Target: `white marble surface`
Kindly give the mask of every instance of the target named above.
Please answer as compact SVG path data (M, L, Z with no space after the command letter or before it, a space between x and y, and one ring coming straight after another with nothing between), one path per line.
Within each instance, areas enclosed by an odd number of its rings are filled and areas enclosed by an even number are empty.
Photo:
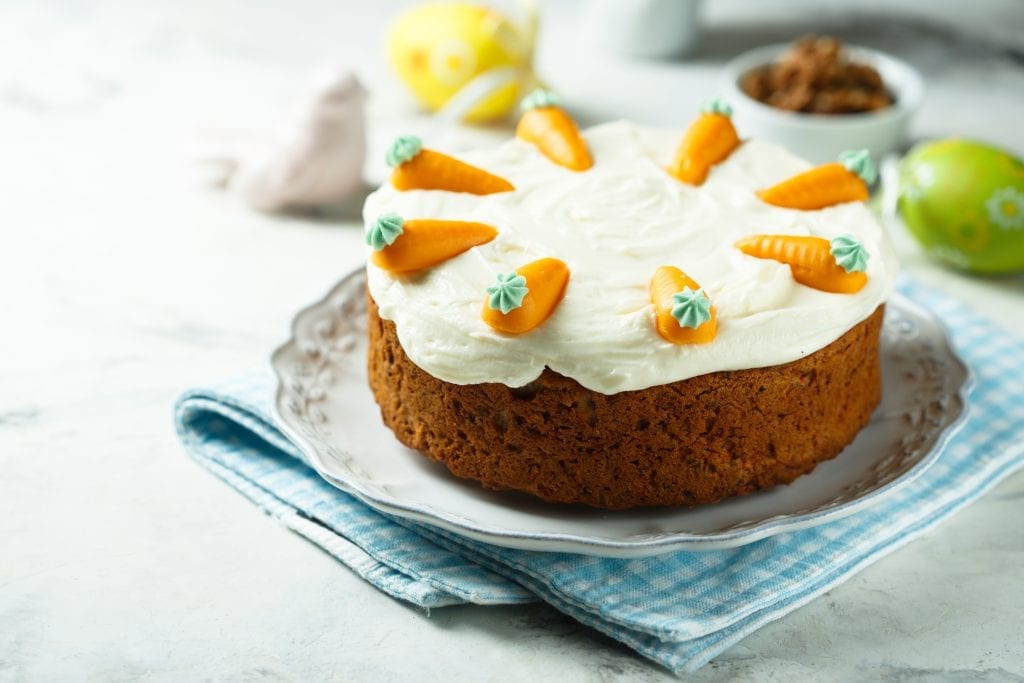
M171 430L170 402L182 388L257 366L286 334L290 316L362 259L352 207L318 219L265 217L198 183L188 150L197 128L261 124L294 95L318 63L354 63L374 91L371 145L375 155L397 129L420 126L393 90L381 58L380 31L397 2L381 3L367 16L352 2L245 3L11 2L0 4L0 472L0 680L512 680L557 678L566 681L668 680L667 673L544 606L437 609L428 615L384 597L319 550L283 529L185 457ZM1024 670L1024 474L1017 474L946 524L727 652L693 678L700 680L1020 680ZM826 4L792 1L751 4L716 1L708 12L704 48L687 62L633 62L581 52L573 29L577 3L549 3L538 63L550 80L592 120L624 116L672 125L712 87L719 65L733 52L813 28L831 30L906 56L923 69L931 91L913 130L916 136L960 134L989 139L1024 154L1024 7L1006 2L950 3L902 3ZM911 274L965 299L1024 335L1024 278L976 280L936 269L900 237L905 266Z

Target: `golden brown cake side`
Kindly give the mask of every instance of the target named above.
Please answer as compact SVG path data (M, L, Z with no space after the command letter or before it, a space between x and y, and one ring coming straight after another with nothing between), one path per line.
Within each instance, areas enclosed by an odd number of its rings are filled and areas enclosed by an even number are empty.
M385 422L401 442L446 465L456 476L476 480L489 489L523 491L549 501L587 504L598 508L619 509L643 505L695 505L762 490L790 482L841 451L867 423L881 396L879 342L884 306L834 342L805 358L779 366L713 373L650 388L605 396L548 369L527 387L511 388L497 383L457 385L436 379L410 361L398 340L394 324L380 318L372 298L369 303L369 382Z

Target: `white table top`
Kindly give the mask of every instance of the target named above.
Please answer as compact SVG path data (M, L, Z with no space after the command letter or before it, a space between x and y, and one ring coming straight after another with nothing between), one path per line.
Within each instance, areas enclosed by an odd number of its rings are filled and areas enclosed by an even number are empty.
M396 95L380 55L382 29L398 2L380 3L372 15L358 15L351 4L321 0L268 6L229 0L186 9L129 3L7 3L0 7L0 308L3 320L0 392L0 679L421 680L668 680L668 673L546 606L443 608L428 615L380 594L323 552L287 531L188 459L173 435L170 405L181 389L259 366L287 333L290 317L363 259L357 209L328 218L272 217L249 211L236 198L200 185L187 155L196 128L261 125L294 94L316 64L352 63L372 89L371 153L401 127L422 125ZM1024 672L1024 523L1024 474L1018 473L936 530L723 654L695 679L1004 680ZM929 97L914 126L915 136L966 135L990 140L1024 154L1024 79L1021 5L1010 0L987 3L931 3L933 15L896 22L916 6L871 1L850 15L839 2L809 14L810 2L757 3L717 2L707 12L704 48L690 61L638 62L574 50L572 27L578 2L548 3L538 64L549 80L594 121L618 116L672 126L712 88L720 63L740 49L791 38L804 30L833 31L910 58L928 78ZM904 236L896 235L906 271L1024 332L1024 278L972 279L928 264ZM959 34L943 26L943 16L960 24Z

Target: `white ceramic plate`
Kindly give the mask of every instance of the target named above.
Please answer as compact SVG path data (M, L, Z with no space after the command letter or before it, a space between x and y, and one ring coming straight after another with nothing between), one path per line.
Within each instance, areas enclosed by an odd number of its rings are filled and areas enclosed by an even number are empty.
M275 352L272 361L279 383L275 404L279 422L326 480L383 512L433 525L476 540L522 549L573 552L612 557L644 556L674 550L706 550L743 545L774 534L820 524L852 513L879 500L918 476L934 461L945 441L964 418L970 373L954 352L941 325L930 313L897 295L888 304L882 339L884 396L868 427L838 456L792 484L761 493L696 508L651 508L614 512L545 503L522 494L486 491L476 483L456 479L442 466L401 445L383 424L366 381L366 323L365 274L360 270L344 278L326 298L301 312L294 321L292 339Z

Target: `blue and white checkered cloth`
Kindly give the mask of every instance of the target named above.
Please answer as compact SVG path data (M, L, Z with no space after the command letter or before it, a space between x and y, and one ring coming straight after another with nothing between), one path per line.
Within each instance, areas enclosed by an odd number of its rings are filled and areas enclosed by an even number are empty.
M605 633L677 673L693 671L753 631L799 607L941 522L1024 464L1024 343L975 313L924 286L904 280L900 291L934 311L949 327L957 350L977 375L967 423L949 442L935 464L907 487L852 516L809 529L781 534L739 548L707 552L677 552L641 559L605 559L581 555L513 550L476 542L423 525L382 515L325 482L304 463L300 451L281 434L269 415L274 383L268 373L184 394L175 407L178 433L192 456L281 522L324 548L387 594L426 608L462 603L503 604L543 600L579 621Z

